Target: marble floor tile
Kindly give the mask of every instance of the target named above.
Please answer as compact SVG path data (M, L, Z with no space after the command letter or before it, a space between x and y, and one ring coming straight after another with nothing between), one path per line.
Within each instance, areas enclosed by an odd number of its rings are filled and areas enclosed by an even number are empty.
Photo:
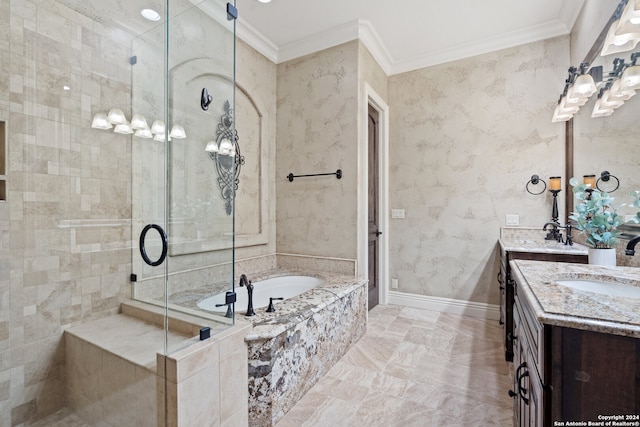
M512 426L512 400L506 396L512 381L509 366L504 360L501 338L502 331L495 321L418 309L388 305L375 307L370 311L367 333L278 423L276 427L373 426L476 426L481 425Z

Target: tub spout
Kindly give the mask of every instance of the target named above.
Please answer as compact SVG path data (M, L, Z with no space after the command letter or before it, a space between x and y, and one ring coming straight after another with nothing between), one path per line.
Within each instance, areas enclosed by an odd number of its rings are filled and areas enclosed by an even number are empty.
M636 244L640 241L640 235L638 235L634 237L628 242L625 252L625 254L629 256L634 256L635 254L635 248Z
M246 287L248 292L248 305L247 310L245 316L254 316L255 312L253 306L253 291L254 287L249 279L248 280L245 274L240 275L239 287Z

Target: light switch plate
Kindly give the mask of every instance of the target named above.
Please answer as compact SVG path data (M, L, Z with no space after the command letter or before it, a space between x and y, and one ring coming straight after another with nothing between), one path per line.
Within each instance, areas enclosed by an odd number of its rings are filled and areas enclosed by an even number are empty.
M405 218L405 210L403 209L392 209L391 213L391 217L397 219L401 219Z
M508 226L518 226L519 224L519 215L515 214L508 214L506 215L505 224Z

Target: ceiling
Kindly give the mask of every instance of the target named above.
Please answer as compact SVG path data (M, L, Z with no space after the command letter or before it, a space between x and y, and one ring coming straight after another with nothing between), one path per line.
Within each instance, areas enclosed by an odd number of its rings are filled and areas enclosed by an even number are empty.
M391 0L273 0L269 3L262 3L257 0L235 0L239 13L237 35L276 64L356 39L362 41L387 74L391 75L553 37L569 34L585 0L405 0L396 2ZM162 12L166 5L166 0L56 0L99 22L110 21L136 35L142 34L160 24L142 20L139 11L143 8L150 7ZM196 5L225 26L229 25L224 14L226 0L169 0L171 15L175 16Z
M238 36L273 61L278 63L359 38L363 41L387 74L391 75L561 35L569 34L585 0L405 0L401 2L386 0L274 0L267 4L252 0L237 0L236 5L239 11Z

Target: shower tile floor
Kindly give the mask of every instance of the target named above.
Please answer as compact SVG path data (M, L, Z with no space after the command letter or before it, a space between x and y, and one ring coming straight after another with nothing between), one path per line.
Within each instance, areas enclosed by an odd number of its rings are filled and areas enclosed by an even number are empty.
M511 386L510 366L504 360L501 337L502 330L496 321L390 305L384 306L378 305L369 312L367 333L278 423L276 427L324 427L383 426L387 427L464 426L512 426L512 400L506 395ZM75 415L64 409L57 413L32 425L40 427L90 427Z

